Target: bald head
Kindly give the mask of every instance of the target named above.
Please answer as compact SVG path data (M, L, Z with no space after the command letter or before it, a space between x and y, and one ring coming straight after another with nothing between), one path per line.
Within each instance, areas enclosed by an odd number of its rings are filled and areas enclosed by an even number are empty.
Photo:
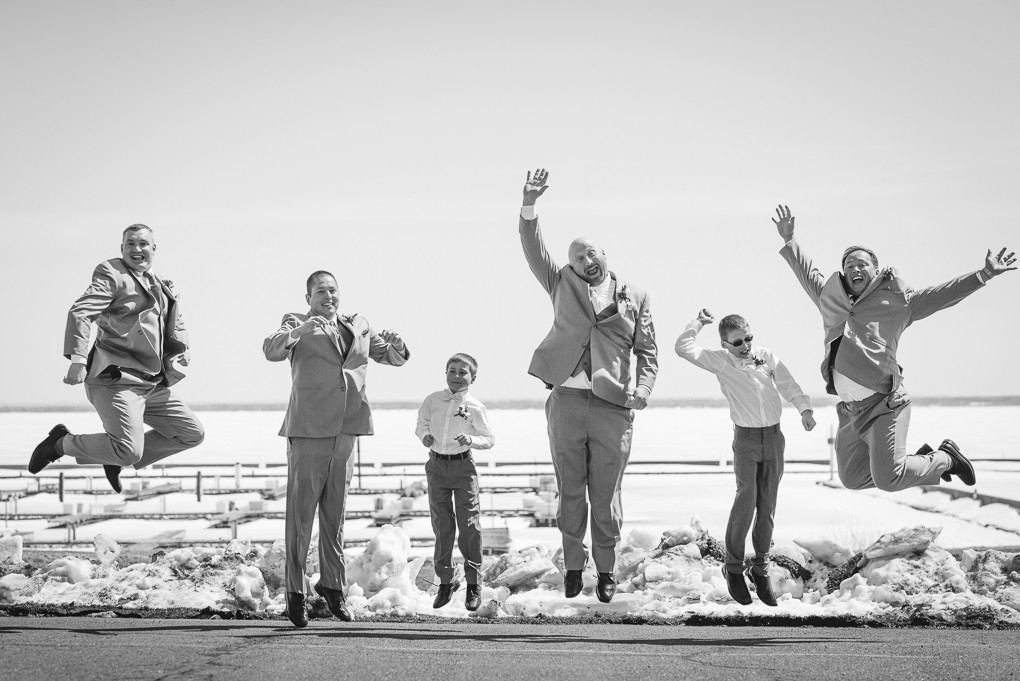
M592 239L585 237L578 237L568 247L568 263L573 271L590 285L597 285L603 282L606 276L608 276L607 261L604 250Z

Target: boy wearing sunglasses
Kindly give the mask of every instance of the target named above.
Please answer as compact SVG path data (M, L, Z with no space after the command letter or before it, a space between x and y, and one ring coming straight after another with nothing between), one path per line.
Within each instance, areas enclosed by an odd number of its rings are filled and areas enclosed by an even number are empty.
M695 365L716 375L730 408L731 418L734 424L733 465L737 483L736 493L727 524L725 539L726 559L723 570L730 596L742 605L750 604L752 599L743 574L746 537L750 529L754 554L749 573L761 601L770 606L777 606L768 576L768 553L771 546L779 481L783 475L785 439L779 425L782 412L781 397L792 403L800 413L803 428L809 432L816 426L809 399L777 356L764 346L752 346L753 338L748 322L739 315L728 315L718 323L722 349L706 349L695 344L696 337L703 327L715 321L709 310L703 308L677 339L675 349L678 355Z

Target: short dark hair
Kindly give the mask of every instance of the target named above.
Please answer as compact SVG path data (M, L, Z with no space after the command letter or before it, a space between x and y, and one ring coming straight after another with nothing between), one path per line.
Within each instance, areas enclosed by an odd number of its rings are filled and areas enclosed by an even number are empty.
M721 340L726 340L728 333L732 330L743 330L748 328L748 322L741 315L732 314L724 317L720 320L718 328Z
M469 369L473 378L476 378L478 367L478 362L471 356L465 353L456 353L447 360L446 367L448 370L452 363L457 362L464 363Z
M317 270L311 274L308 278L306 282L306 291L308 295L310 295L313 283L318 277L328 276L336 280L336 277L329 272L324 270Z
M136 223L129 226L123 230L122 235L122 241L126 238L129 233L131 233L143 230L147 230L154 235L154 231L149 227L146 224Z
M877 256L873 250L863 246L851 246L845 250L841 262L841 269L845 269L845 263L850 254L856 251L863 251L870 255L874 265L877 269L879 264Z

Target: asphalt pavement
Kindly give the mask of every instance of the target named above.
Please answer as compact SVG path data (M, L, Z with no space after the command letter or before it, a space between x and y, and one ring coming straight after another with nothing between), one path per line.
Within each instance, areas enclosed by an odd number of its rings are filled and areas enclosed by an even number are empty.
M1020 631L976 630L745 627L583 624L533 624L459 621L391 622L316 620L300 631L284 621L192 620L159 620L127 618L0 617L0 678L16 681L53 681L191 679L274 681L282 679L441 679L445 681L505 679L697 679L701 681L749 679L891 679L915 681L926 679L1020 679Z

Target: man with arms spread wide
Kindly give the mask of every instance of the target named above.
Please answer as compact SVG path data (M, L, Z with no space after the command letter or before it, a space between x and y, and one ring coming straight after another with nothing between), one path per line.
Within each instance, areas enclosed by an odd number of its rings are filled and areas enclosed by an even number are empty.
M520 238L530 269L551 298L554 315L553 326L535 352L529 370L552 390L546 404L548 430L559 495L557 521L562 537L565 568L564 590L568 599L577 596L583 588L582 573L588 559L588 548L584 543L590 501L592 554L598 576L596 593L600 601L609 602L615 593L614 563L622 525L621 482L630 452L634 410L644 409L653 388L658 368L654 330L647 293L608 270L605 251L589 238L576 238L568 248L568 265L559 267L546 249L535 212L535 202L547 189L548 172L541 169L527 176L520 219ZM635 356L636 387L631 387L631 355Z
M346 498L353 465L352 453L358 436L373 434L371 411L365 392L368 359L395 366L403 365L410 355L398 333L383 330L376 334L364 316L338 314L339 296L335 276L322 270L312 273L306 281L306 301L311 309L305 314L285 313L280 328L264 340L263 349L268 361L290 360L292 379L290 401L279 435L287 438L288 471L285 528L286 557L285 574L288 619L299 628L308 624L305 608L305 566L317 506L319 517L319 554L321 577L314 587L336 617L346 622L354 619L345 599L346 569L343 548L343 528Z
M898 491L921 485L937 484L940 477L948 482L954 474L966 485L975 485L975 469L953 441L946 438L936 451L925 443L914 455L906 452L906 438L910 413L910 398L902 384L901 368L897 363L896 352L902 332L914 322L953 305L984 286L990 279L1015 268L1015 257L1004 248L995 257L988 251L983 269L960 276L939 285L921 289L911 289L892 268L879 269L877 254L863 246L851 246L843 253L842 270L827 277L815 268L794 237L794 219L788 207L779 205L774 223L785 244L780 252L824 318L826 354L821 367L828 393L840 396L837 408L839 423L835 446L840 479L848 489L876 488L886 491Z
M127 227L122 234L121 257L105 261L95 267L90 285L69 310L65 334L64 356L71 361L64 382L70 385L85 384L85 393L102 420L105 433L73 435L59 423L33 452L28 468L34 475L65 454L75 458L79 464L101 464L114 491L121 492L120 471L125 465L140 469L176 453L196 446L204 440L204 429L189 407L169 390L184 375L173 367L174 360L187 367L189 360L187 337L171 282L156 275L152 268L156 245L152 229L139 223ZM94 347L88 348L92 322L97 326Z

